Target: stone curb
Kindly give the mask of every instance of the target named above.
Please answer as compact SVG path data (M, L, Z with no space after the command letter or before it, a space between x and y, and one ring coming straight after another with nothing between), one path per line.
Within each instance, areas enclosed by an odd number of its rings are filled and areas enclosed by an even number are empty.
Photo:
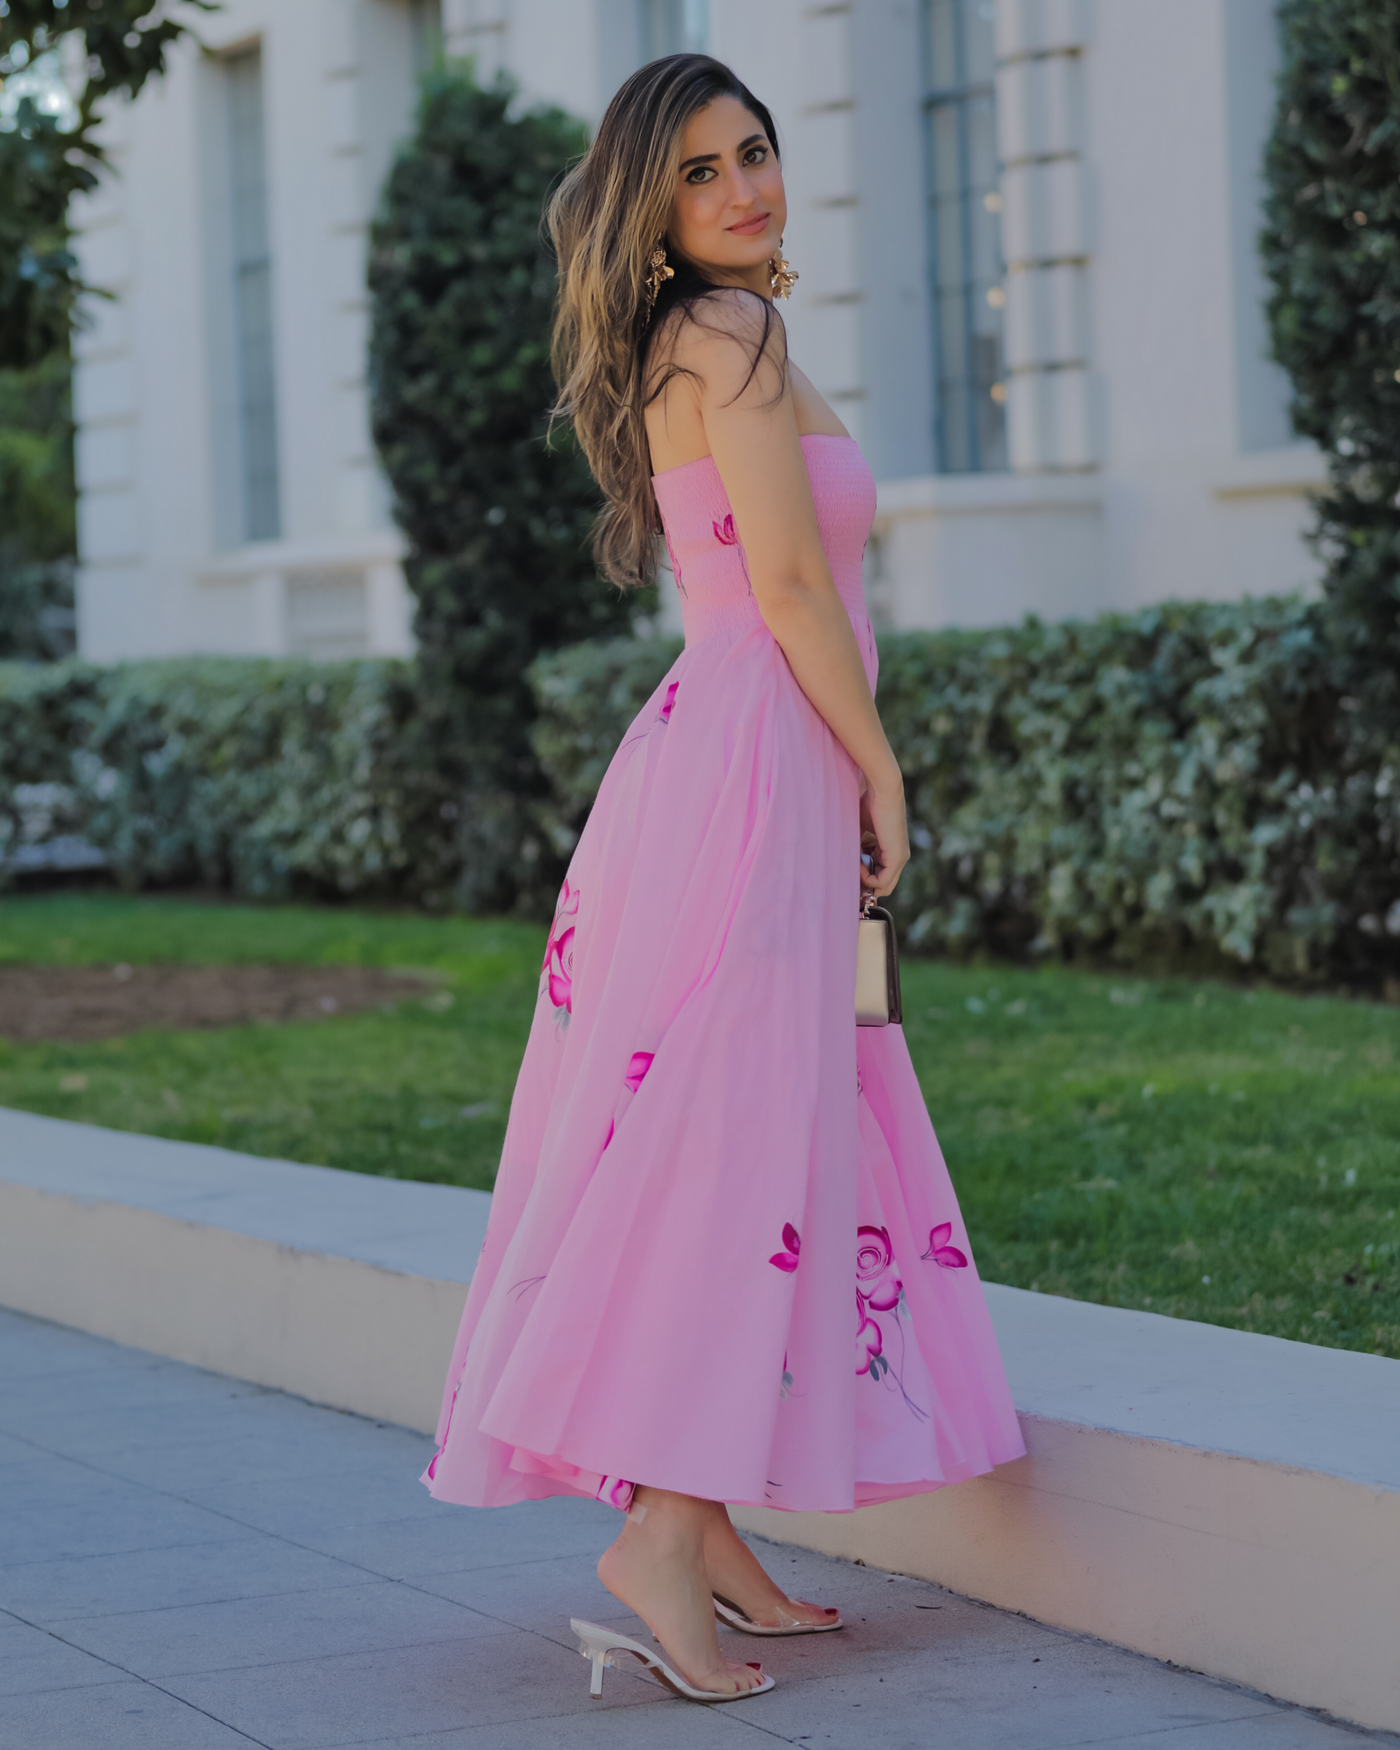
M1400 1363L990 1285L987 1292L1028 1448L1028 1457L960 1487L836 1516L735 1508L735 1521L766 1536L934 1582L998 1606L1379 1729L1400 1730ZM0 1111L0 1305L358 1413L430 1430L490 1199L480 1193L369 1178Z

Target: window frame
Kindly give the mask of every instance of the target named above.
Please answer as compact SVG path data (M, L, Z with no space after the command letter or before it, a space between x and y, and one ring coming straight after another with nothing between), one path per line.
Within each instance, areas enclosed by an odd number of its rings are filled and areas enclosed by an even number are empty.
M978 343L989 335L976 321L978 293L1004 284L1006 271L997 236L996 275L984 288L977 275L976 206L980 185L974 180L971 117L974 104L988 103L995 129L995 76L935 85L933 7L939 0L921 0L920 13L922 66L920 107L923 136L926 224L934 370L934 447L936 472L943 474L1007 472L1006 382L1003 305L990 332L997 348L998 372L984 384L976 366ZM935 160L935 114L953 110L957 160L955 183L962 278L943 278L940 262L939 168ZM945 0L952 7L957 75L964 75L968 64L967 7L977 0ZM945 310L950 293L961 303L961 355L955 370L947 352ZM959 433L949 430L956 413L949 387L960 387L964 406ZM995 404L994 415L980 405L983 393Z

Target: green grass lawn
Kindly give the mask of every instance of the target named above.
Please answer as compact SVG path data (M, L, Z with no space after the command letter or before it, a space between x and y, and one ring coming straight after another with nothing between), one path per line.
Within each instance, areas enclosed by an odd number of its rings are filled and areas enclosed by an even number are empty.
M0 899L0 964L350 964L432 971L438 988L383 1010L290 1025L257 1024L214 1031L143 1032L84 1046L0 1042L0 1105L265 1155L393 1176L491 1188L513 1086L533 1010L543 939L540 928L512 921L436 920L410 914L352 912L329 908L228 906L103 895Z
M1058 969L972 968L907 960L903 969L908 1040L987 1279L1400 1358L1400 1008L1204 983L1129 980ZM0 900L0 961L57 964L133 962L358 964L433 969L441 989L385 1010L298 1024L184 1033L149 1032L95 1045L0 1044L0 1105L368 1172L489 1187L536 988L544 931L519 923L287 907L269 908L61 895Z

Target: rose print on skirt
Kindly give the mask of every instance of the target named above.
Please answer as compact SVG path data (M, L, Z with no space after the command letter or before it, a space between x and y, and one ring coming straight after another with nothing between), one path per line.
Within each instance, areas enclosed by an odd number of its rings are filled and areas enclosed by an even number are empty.
M929 1249L922 1257L923 1261L933 1261L944 1268L965 1268L969 1262L965 1253L950 1243L952 1228L951 1222L944 1222L930 1231Z
M661 707L657 717L662 724L668 724L671 717L680 681L672 681L668 687Z
M782 1237L784 1250L771 1256L768 1262L785 1273L792 1273L797 1269L800 1256L800 1236L792 1224L786 1223L782 1231Z
M547 989L557 1020L566 1024L572 1012L572 984L575 925L564 920L577 916L581 895L566 878L551 926L542 967L542 991Z
M616 1131L616 1124L630 1100L639 1088L654 1060L655 1054L650 1052L633 1052L624 1077L624 1091L610 1120L603 1146L604 1152L611 1145Z
M888 1230L866 1224L857 1229L857 1279L861 1282L874 1282L881 1278L892 1263L892 1248ZM866 1298L870 1298L870 1291L866 1290Z
M571 997L572 989L574 926L570 926L558 934L551 936L544 965L550 1000L557 1012L562 1011L565 1016L572 1013Z
M912 1400L905 1385L906 1359L906 1330L909 1312L887 1228L864 1223L857 1229L856 1282L857 1325L856 1372L897 1392L916 1421L927 1420L928 1412Z
M882 1360L883 1338L879 1323L869 1316L864 1298L857 1290L856 1301L857 1329L856 1338L856 1372L858 1376L871 1373L873 1367L875 1378L879 1378L882 1365L887 1366Z
M862 1225L857 1233L857 1296L876 1312L889 1311L898 1305L903 1285L893 1268L892 1246L887 1228ZM859 1287L863 1283L869 1283L869 1287Z

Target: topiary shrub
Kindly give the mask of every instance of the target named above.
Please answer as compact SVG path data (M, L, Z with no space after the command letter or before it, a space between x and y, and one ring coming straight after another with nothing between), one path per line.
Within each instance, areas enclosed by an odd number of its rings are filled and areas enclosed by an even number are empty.
M1326 585L1332 633L1351 666L1350 680L1380 745L1400 742L1400 263L1400 0L1283 0L1279 13L1283 55L1276 119L1266 153L1266 226L1260 241L1272 291L1269 308L1274 355L1292 377L1294 427L1328 452L1330 486L1320 503L1316 537L1327 562Z
M408 543L406 577L417 599L419 734L439 777L438 809L457 833L460 868L451 898L473 910L551 903L561 869L548 839L532 825L532 805L547 789L529 739L535 704L525 672L540 651L629 626L630 606L597 576L588 553L589 530L599 501L585 462L567 433L547 442L548 409L555 394L548 359L556 275L539 233L543 205L554 181L588 143L583 126L556 109L512 113L513 90L505 82L484 90L461 68L439 68L424 83L416 136L400 154L387 181L370 248L372 427Z

